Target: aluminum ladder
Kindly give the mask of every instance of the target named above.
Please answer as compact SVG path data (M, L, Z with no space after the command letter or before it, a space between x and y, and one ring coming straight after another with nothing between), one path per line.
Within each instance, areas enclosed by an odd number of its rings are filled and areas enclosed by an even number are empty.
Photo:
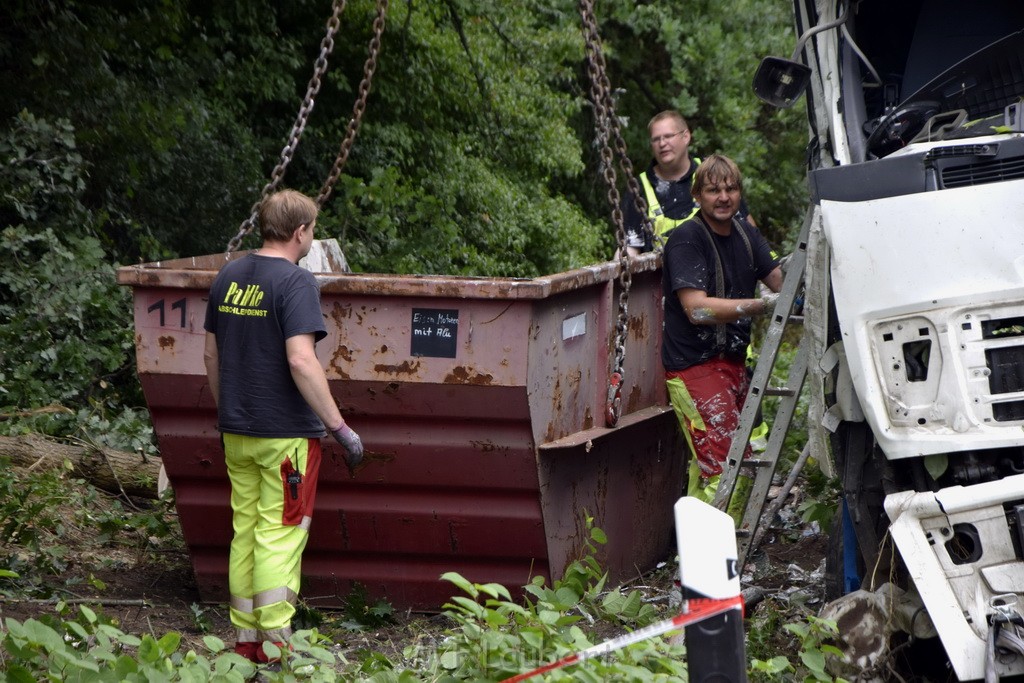
M736 531L739 567L743 566L760 522L785 438L795 411L807 372L809 343L801 343L790 368L785 387L772 388L769 383L788 323L803 323L802 317L790 315L803 283L807 260L807 250L812 214L807 214L795 247L786 264L786 275L768 327L736 430L733 437L713 503L717 509L726 510L732 497L741 468L754 471L753 481L741 521ZM764 396L780 396L778 409L770 429L766 450L744 460L743 455L758 417Z

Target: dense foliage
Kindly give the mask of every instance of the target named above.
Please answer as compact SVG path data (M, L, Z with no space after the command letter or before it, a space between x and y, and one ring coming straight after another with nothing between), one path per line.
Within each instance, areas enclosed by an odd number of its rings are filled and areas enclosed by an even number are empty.
M8 428L64 434L85 430L111 444L132 448L149 446L148 427L127 407L141 403L134 372L129 293L115 284L114 268L105 253L101 241L104 219L80 200L86 181L83 159L76 146L71 125L63 118L49 123L23 111L9 129L0 133L0 155L6 162L0 166L0 261L0 398L0 405L9 406L6 417L16 418L7 423Z
M596 170L579 19L573 3L557 0L509 3L492 0L435 0L392 4L364 124L323 226L340 237L356 270L529 276L563 269L607 255L611 246L603 188ZM22 110L46 122L68 117L87 174L80 189L83 205L103 214L104 249L115 262L219 251L254 202L284 142L312 70L330 4L324 1L202 3L178 0L161 3L37 2L6 2L0 27L2 119L10 129ZM695 152L725 151L736 157L751 178L751 204L767 222L786 226L798 209L802 130L795 112L778 112L757 103L749 85L759 55L790 51L788 4L782 0L745 0L740 4L607 1L597 3L612 82L635 164L647 164L646 121L655 111L676 106L692 119ZM362 74L374 9L370 0L352 0L345 9L330 67L286 183L314 193L326 175L345 129Z

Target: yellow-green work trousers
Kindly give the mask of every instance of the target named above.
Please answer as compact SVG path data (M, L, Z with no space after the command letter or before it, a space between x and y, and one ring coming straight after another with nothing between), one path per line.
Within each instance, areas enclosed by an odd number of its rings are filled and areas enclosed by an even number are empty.
M270 641L284 644L291 635L291 623L301 579L301 557L307 541L315 496L321 456L320 439L300 438L261 438L224 433L223 437L227 469L231 485L231 500L234 533L230 548L229 565L230 616L239 643Z

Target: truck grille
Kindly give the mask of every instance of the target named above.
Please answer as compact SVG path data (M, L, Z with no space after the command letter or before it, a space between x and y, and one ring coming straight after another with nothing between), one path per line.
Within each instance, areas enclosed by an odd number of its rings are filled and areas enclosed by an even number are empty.
M956 188L1024 178L1024 156L994 160L987 160L969 164L943 168L941 172L942 183L944 188Z
M989 389L992 395L1007 394L1024 392L1024 345L1006 345L985 350L986 363L989 370ZM1015 340L1024 337L1024 317L1011 317L985 321L982 325L982 339L989 341ZM993 418L998 422L1024 420L1024 400L1010 400L992 403Z

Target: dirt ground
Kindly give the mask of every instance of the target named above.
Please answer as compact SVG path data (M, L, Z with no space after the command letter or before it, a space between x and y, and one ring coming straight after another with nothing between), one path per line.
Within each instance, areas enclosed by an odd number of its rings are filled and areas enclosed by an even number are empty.
M0 601L0 617L20 620L55 613L57 597L73 607L81 603L110 618L119 629L136 635L151 634L157 637L174 630L182 635L186 646L203 652L203 636L215 635L229 645L234 642L226 605L202 604L180 533L148 543L139 537L99 543L94 529L85 528L61 536L66 567L61 573L38 578L32 598L8 596ZM812 602L819 601L826 535L793 528L784 533L769 534L761 551L746 565L743 577L745 588L751 585L763 588L768 595L803 590ZM397 662L405 645L438 640L449 625L443 615L394 612L392 622L355 631L340 626L348 617L343 613L323 612L321 631L329 634L345 656L364 650L378 652ZM629 582L652 603L668 603L678 571L674 557L666 557L660 568ZM620 635L614 627L606 626L591 636L602 638ZM101 495L100 504L110 504L110 498ZM18 549L4 546L3 551L9 553ZM178 530L173 515L171 529Z

